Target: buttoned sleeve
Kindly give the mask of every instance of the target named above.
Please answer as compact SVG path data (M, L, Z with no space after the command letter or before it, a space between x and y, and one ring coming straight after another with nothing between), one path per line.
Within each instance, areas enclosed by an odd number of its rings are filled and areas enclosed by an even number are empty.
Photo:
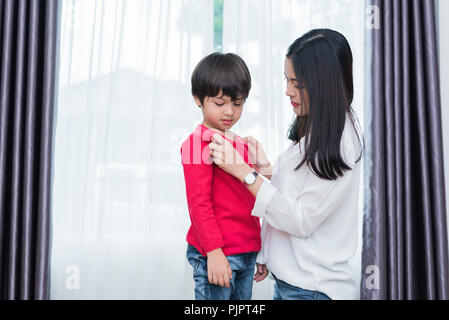
M209 252L213 250L224 246L222 235L215 215L212 200L213 164L208 158L209 153L207 141L201 141L201 137L197 137L193 135L183 145L181 149L182 161L185 181L187 202L192 225L198 240L205 252Z
M289 174L298 179L306 179L303 186L296 197L288 196L279 192L273 185L266 181L262 184L257 195L252 215L265 219L272 227L300 238L305 238L311 235L320 225L324 221L342 204L345 198L351 190L353 181L356 177L354 175L354 170L345 171L344 175L335 180L328 180L319 178L307 168L304 175L295 174L295 172L285 172L282 174ZM278 170L289 170L280 166ZM350 156L353 161L354 158L354 151Z
M266 264L267 254L268 253L266 253L269 248L267 248L267 244L265 244L257 254L256 258L256 262L260 264ZM264 221L262 222L261 233L261 238L264 239L267 237L267 225L266 221Z

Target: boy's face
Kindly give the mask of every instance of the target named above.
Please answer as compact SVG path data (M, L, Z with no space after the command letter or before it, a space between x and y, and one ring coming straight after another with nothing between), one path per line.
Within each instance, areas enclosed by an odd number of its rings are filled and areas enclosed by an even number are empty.
M216 129L222 131L230 130L234 124L238 121L242 113L244 103L244 99L238 99L235 101L231 101L231 97L223 95L221 89L219 93L216 97L205 97L203 103L196 97L194 97L195 102L198 106L202 106L203 118L203 124L207 127Z

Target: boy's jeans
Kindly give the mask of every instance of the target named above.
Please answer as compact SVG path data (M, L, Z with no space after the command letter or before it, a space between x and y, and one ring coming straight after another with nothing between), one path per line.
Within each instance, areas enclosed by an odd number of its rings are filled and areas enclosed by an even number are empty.
M303 289L299 287L293 286L283 281L278 279L274 274L272 274L275 281L274 289L274 293L273 300L331 300L327 295L323 293L318 291L314 291Z
M256 257L257 253L253 252L227 256L232 272L232 279L230 279L230 288L220 286L209 283L208 279L207 264L207 258L202 256L195 247L188 245L186 255L189 262L193 268L193 276L195 283L195 300L251 300L252 294L253 280L255 269Z

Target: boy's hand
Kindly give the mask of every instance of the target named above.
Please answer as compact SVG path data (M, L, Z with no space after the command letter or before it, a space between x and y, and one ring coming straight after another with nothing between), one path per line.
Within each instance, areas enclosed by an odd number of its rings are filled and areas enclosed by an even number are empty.
M221 248L219 248L214 250L207 253L207 259L208 279L211 284L219 285L222 287L230 287L230 279L232 279L232 271L229 263Z
M267 277L268 273L268 268L267 270L266 265L261 265L263 264L256 263L256 266L257 270L255 274L254 279L257 282L259 282L263 280Z

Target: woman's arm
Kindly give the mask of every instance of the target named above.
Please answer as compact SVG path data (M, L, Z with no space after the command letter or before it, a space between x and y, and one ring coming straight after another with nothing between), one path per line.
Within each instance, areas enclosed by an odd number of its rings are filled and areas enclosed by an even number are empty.
M263 218L273 227L300 238L306 238L312 234L343 202L350 193L356 178L354 170L349 170L341 177L336 180L326 180L318 177L311 173L307 177L304 186L295 198L279 192L275 187L266 181L258 183L256 201L251 215ZM358 193L351 196L358 197Z
M212 141L209 145L210 155L213 159L214 163L226 172L232 175L244 183L244 179L247 174L253 172L253 169L246 163L244 161L240 155L228 141L224 139L220 134L216 134L212 136ZM256 197L259 189L264 180L259 176L258 176L255 183L251 186L247 186L249 191ZM261 168L261 175L264 171L271 179L272 169L271 165L267 160L268 164L263 172ZM250 158L255 159L254 156L250 154ZM245 140L249 142L247 137Z
M306 176L307 180L300 194L294 198L281 193L267 181L265 181L260 177L257 178L255 184L246 187L256 198L253 215L266 219L269 224L276 228L301 238L307 237L314 232L319 225L342 203L350 191L354 180L354 170L349 170L341 177L336 180L328 180L319 178L312 173ZM252 168L245 163L230 148L234 149L230 144L215 137L214 136L213 153L214 162L218 165L225 171L242 181L247 174L252 172Z
M262 175L269 180L271 180L273 170L273 166L268 161L268 164L264 166L260 167L258 167L258 170L257 170L260 175Z
M244 179L247 174L253 172L253 170L250 166L245 163L235 168L231 174L244 183ZM254 197L257 197L260 188L264 181L264 179L259 176L258 176L255 183L249 186L247 184L246 186L251 193L252 193ZM270 175L270 180L271 178L271 173Z

